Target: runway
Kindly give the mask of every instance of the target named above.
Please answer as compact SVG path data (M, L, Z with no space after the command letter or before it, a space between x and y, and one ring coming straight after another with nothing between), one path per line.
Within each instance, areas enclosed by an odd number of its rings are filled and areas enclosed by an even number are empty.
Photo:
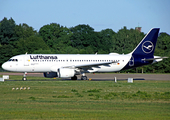
M91 74L87 74L88 78L96 79L101 80L99 79L108 80L114 80L116 76L117 81L118 80L127 80L129 78L133 78L135 80L170 80L170 74L138 74L134 73L136 74L131 74L117 73L118 74L114 73L115 74L109 73L105 73L107 74L93 74L95 75Z
M109 81L109 80L111 81L115 79L115 76L117 80L127 80L129 78L133 78L135 80L170 80L170 74L139 74L135 73L135 74L130 73L124 74L126 73L101 73L91 74L90 73L86 74L87 77L93 81L100 81L105 80ZM1 72L0 75L21 75L22 77L23 73L19 73L5 72ZM43 77L43 73L28 73L27 76L34 76ZM76 76L78 77L78 81L79 79L80 81L81 75ZM64 80L69 80L69 78L65 78L67 79L61 79Z

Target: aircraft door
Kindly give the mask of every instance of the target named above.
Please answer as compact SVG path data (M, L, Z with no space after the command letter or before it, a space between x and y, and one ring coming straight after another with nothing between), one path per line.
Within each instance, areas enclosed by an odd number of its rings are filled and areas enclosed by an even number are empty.
M73 61L71 59L67 58L66 59L66 65L70 65L70 61Z
M29 57L30 56L26 55L24 57L24 66L29 66Z

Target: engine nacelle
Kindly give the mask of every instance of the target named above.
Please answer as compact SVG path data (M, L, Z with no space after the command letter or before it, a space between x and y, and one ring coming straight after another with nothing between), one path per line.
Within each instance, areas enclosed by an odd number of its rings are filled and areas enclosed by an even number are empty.
M43 73L44 75L44 77L49 78L51 78L58 77L57 72L47 72Z
M65 68L62 68L58 69L58 75L60 78L64 78L73 77L75 74L75 70L73 69Z

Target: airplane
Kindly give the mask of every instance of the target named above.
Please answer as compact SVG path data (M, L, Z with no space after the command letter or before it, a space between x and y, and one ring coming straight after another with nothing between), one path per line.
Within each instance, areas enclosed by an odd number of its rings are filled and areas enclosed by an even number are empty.
M24 54L15 56L9 59L7 62L3 63L2 67L4 70L16 72L22 72L24 73L22 81L23 80L27 80L26 76L28 71L29 72L40 72L44 74L44 77L51 78L57 77L62 78L71 78L71 80L77 80L77 76L75 75L82 75L80 80L87 80L87 75L86 77L85 73L94 73L101 72L99 73L108 72L115 72L119 71L138 67L162 61L166 57L154 56L154 52L158 36L159 30L159 28L152 28L141 41L133 51L128 54L120 54L116 53L104 54L54 54Z

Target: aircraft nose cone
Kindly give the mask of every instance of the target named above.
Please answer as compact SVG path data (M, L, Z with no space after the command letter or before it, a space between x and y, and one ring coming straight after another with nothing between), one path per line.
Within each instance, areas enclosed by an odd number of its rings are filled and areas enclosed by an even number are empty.
M8 67L7 63L3 63L2 66L3 69L6 70L8 69Z

